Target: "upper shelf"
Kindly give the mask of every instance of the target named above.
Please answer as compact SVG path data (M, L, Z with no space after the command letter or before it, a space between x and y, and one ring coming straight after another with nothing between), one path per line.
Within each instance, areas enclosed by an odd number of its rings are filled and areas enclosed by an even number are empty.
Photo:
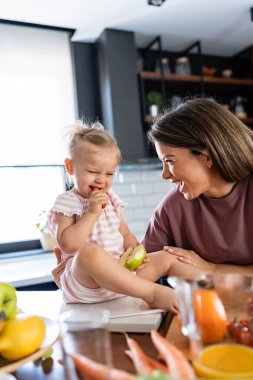
M253 84L253 80L251 79L229 78L224 78L212 76L205 76L201 77L200 75L188 75L168 74L164 74L164 77L163 75L165 81L186 82L199 82L203 81L205 83L220 84L231 85L235 85L252 86ZM140 73L139 71L139 76L144 79L156 80L160 80L162 79L161 74L156 72L150 71L141 71Z

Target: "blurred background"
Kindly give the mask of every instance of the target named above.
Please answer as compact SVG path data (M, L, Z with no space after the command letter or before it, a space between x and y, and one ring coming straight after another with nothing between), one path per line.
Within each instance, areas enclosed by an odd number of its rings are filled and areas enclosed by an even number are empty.
M158 161L153 148L147 144L146 133L156 116L166 108L175 107L187 97L202 95L212 97L229 109L251 128L253 124L253 110L252 47L253 43L252 0L215 0L211 1L195 0L123 0L119 1L109 0L0 0L0 122L1 128L0 151L0 206L1 212L0 259L39 254L49 250L41 245L44 217L56 196L66 189L63 161L66 153L66 136L70 126L79 118L89 121L99 120L118 141L123 159L113 188L128 204L126 219L139 240L145 231L149 218L157 204L173 186L160 179L161 165Z

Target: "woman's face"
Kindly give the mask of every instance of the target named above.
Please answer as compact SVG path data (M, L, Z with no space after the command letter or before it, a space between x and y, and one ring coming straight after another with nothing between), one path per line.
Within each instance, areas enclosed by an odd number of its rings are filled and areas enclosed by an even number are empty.
M163 164L163 168L162 175L163 179L169 180L173 183L179 186L179 190L187 200L191 200L204 193L207 196L211 196L210 192L211 186L212 172L211 168L212 162L209 156L204 153L196 156L192 155L188 148L181 148L172 146L159 142L155 142L155 147L159 158Z

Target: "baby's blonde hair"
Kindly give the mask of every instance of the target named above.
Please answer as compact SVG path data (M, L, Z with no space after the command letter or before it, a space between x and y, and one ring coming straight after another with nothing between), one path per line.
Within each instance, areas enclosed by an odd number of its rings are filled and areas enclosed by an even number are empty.
M75 149L80 142L88 142L95 145L100 147L109 148L114 147L118 155L118 160L120 163L121 157L121 153L117 144L116 140L111 136L104 130L104 126L100 123L96 122L89 124L81 121L77 121L75 125L74 125L70 134L68 149L71 158L73 158L75 154Z

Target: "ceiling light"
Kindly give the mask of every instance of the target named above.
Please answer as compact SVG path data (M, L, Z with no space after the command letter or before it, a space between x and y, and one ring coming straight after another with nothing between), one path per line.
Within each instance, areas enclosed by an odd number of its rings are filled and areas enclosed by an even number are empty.
M148 5L159 6L160 6L166 1L164 0L148 0Z

